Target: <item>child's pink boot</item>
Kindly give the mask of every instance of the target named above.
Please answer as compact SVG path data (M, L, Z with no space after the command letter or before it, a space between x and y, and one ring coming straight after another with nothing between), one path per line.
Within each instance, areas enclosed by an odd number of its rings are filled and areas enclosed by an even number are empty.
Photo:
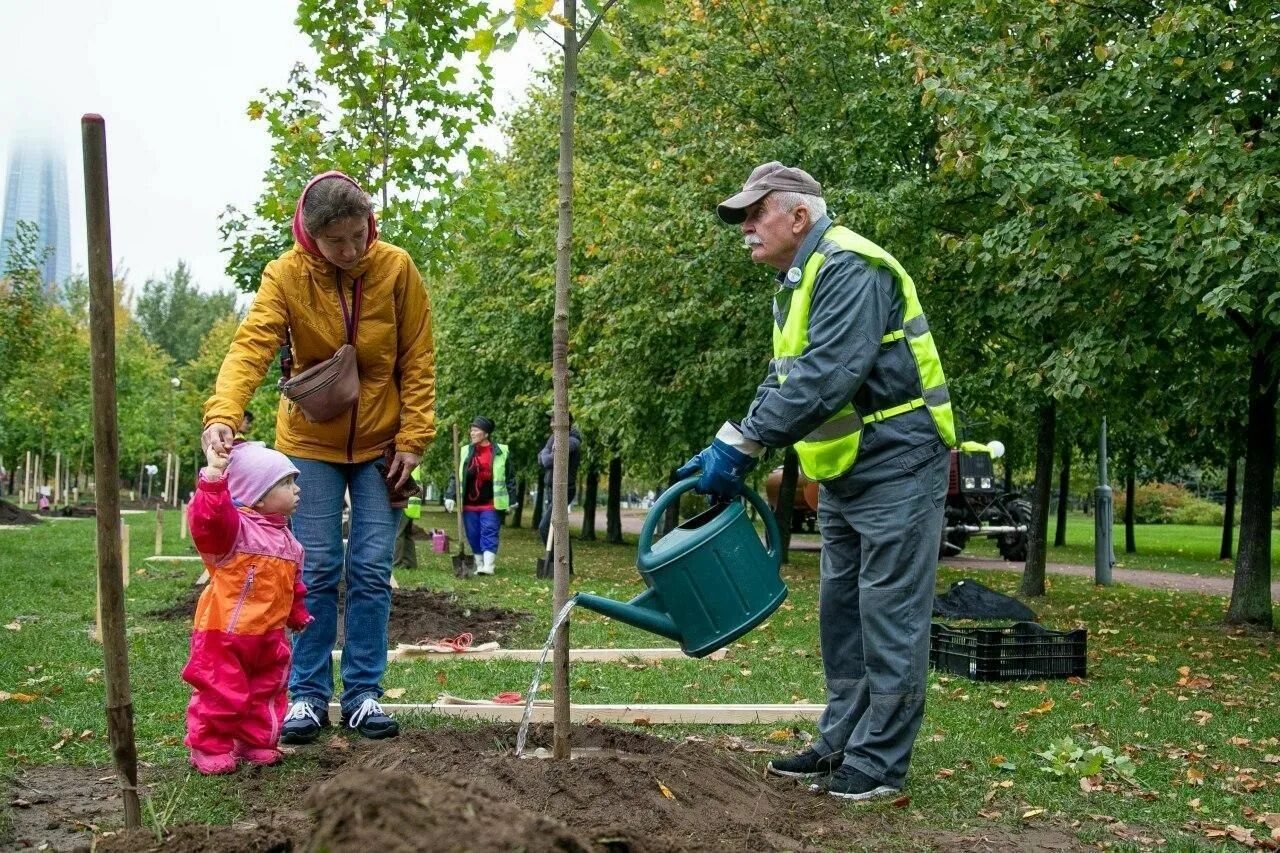
M192 750L190 754L190 763L203 775L223 775L233 773L237 767L236 757L231 754L208 754Z
M251 748L237 742L235 748L235 757L257 766L272 766L279 763L283 760L283 755L278 748Z

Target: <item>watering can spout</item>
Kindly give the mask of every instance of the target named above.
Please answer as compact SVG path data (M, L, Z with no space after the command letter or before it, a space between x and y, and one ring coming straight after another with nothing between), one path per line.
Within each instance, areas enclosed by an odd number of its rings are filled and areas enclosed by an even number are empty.
M657 592L650 589L628 602L621 602L611 599L582 592L576 596L577 605L632 626L667 638L677 642L682 642L682 636L670 615L663 609L661 599Z

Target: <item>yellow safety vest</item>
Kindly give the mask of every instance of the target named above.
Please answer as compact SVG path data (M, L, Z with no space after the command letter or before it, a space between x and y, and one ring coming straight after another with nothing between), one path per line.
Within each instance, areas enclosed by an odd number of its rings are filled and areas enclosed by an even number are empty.
M803 268L801 280L792 293L788 313L781 328L775 321L773 332L775 368L778 381L782 383L794 362L807 348L810 304L817 275L827 256L837 249L855 252L874 266L886 267L892 271L902 294L904 306L903 327L883 335L882 345L904 341L916 365L919 381L918 396L869 414L858 413L850 401L824 423L795 445L802 470L812 480L829 480L850 470L857 460L862 429L866 423L880 421L923 407L928 408L941 439L949 448L956 445L954 418L942 365L912 279L898 262L884 249L842 226L834 226L827 231Z

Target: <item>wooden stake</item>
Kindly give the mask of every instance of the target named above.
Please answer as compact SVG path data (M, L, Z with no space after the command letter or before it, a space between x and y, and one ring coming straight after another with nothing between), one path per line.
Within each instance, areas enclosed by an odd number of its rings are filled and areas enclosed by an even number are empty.
M161 498L161 502L167 502L169 494L168 490L171 476L172 454L166 454L166 463L164 477L164 483Z
M82 118L82 131L90 292L90 329L95 481L97 488L97 575L101 590L101 636L104 647L104 676L108 734L122 794L125 828L133 829L142 826L140 805L125 622L123 582L126 561L122 559L121 522L119 502L119 438L116 397L115 295L111 247L105 128L102 117L89 113Z
M163 535L164 513L163 508L157 507L156 514L155 537L155 553L158 557L163 554Z
M23 486L21 493L21 502L26 503L31 503L32 467L32 455L30 450L27 450L25 457Z
M61 462L61 456L60 451L55 453L55 472L53 492L53 504L56 506L60 504L62 500L62 478L63 474Z
M187 513L187 505L184 500L179 507L179 542L186 541L188 536Z

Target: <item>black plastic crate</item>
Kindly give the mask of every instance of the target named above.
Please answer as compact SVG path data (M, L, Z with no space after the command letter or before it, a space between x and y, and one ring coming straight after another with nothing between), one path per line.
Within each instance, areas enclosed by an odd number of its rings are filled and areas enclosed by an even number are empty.
M1005 628L954 628L938 623L931 624L930 663L934 669L981 681L1086 677L1087 629L1062 632L1049 630L1034 622L1019 622Z

